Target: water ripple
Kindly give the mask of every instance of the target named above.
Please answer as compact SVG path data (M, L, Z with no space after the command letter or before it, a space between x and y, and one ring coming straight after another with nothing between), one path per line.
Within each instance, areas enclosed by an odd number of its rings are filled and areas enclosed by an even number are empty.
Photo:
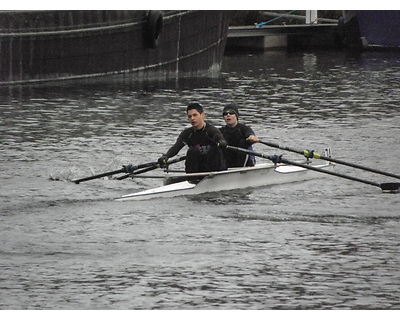
M221 113L224 104L233 102L239 104L241 121L250 124L260 138L286 146L323 152L324 147L331 146L335 158L395 173L400 173L398 139L400 133L398 104L400 93L396 86L400 81L399 56L391 53L367 53L352 55L345 52L274 52L225 56L221 79L185 79L170 82L137 84L126 79L91 83L0 88L0 175L2 180L0 213L1 273L0 309L350 309L399 309L399 195L382 193L378 188L334 177L270 187L141 202L112 202L115 196L157 186L161 181L149 179L99 179L75 185L71 180L120 168L122 164L154 162L175 140L178 132L188 125L185 109L189 101L198 100L205 106L208 121L218 126L223 124ZM380 176L337 166L336 171L381 183L391 181ZM296 155L256 144L256 150L297 160Z

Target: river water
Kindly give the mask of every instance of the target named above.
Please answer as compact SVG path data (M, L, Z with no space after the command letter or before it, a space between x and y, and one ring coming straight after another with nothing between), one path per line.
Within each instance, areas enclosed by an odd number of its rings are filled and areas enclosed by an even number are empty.
M322 154L324 147L331 147L335 158L399 174L400 96L400 57L397 53L373 52L356 55L345 52L297 52L273 51L261 53L225 55L220 79L135 83L127 79L110 79L87 82L1 88L0 115L0 176L1 180L0 229L0 309L234 309L400 309L400 215L400 195L382 193L380 188L331 176L306 182L199 196L143 201L114 202L113 197L160 185L159 180L141 178L121 180L99 179L74 185L70 180L121 168L121 164L153 162L172 145L181 129L187 126L185 107L190 101L198 101L204 105L209 123L222 126L221 110L226 103L235 102L240 106L240 120L251 125L258 136L265 140L300 149L312 149ZM334 169L339 172L382 183L395 179L339 165ZM298 160L300 156L256 144L255 150L269 154L284 154L287 159Z

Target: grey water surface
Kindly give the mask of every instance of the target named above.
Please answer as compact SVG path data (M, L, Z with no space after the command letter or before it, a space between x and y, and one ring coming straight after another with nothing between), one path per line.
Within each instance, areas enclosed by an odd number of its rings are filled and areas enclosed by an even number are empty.
M346 52L297 52L273 51L262 53L225 55L220 79L188 79L179 81L136 83L127 78L0 88L0 197L0 309L357 309L400 309L400 194L385 194L378 187L330 176L305 182L198 196L142 201L114 202L113 198L135 191L160 186L161 180L139 178L122 180L101 179L75 184L70 180L121 168L123 164L153 162L172 145L180 131L188 125L184 107L193 100L204 105L208 121L218 126L223 124L221 114L224 104L235 102L240 107L240 121L251 125L260 138L278 144L322 153L325 147L331 147L335 158L399 174L400 96L400 55L389 52L368 52L357 55ZM337 172L377 182L396 182L396 179L338 165ZM282 154L288 159L300 160L302 156L256 144L255 150L271 155Z

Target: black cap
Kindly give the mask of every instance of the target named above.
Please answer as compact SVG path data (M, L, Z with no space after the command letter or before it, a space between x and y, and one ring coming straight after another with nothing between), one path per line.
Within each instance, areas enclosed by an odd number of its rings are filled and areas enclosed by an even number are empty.
M239 115L239 112L237 106L233 104L228 104L230 105L225 106L223 110L223 113L227 112L231 112L235 113L235 114L238 119Z

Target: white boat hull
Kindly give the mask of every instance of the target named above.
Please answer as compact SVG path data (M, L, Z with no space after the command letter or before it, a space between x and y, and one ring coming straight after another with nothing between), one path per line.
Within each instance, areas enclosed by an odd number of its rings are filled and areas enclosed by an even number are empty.
M253 167L239 168L235 168L224 171L213 172L200 175L205 177L197 184L186 181L178 182L147 190L121 196L114 199L118 201L133 200L141 200L164 197L170 197L200 194L211 192L217 192L230 190L251 188L288 183L304 181L324 176L324 174L319 172L295 166L287 165L276 165L266 163L260 164ZM332 168L332 164L327 163L320 165L315 165L316 168L321 168L326 170ZM183 175L189 178L199 178L199 175L193 174ZM170 174L166 178L177 177L182 177L182 175Z

